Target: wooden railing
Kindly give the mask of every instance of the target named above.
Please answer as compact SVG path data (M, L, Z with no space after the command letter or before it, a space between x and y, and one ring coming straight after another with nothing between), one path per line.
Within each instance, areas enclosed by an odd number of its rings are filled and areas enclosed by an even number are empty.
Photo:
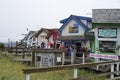
M30 80L30 73L35 73L46 72L50 71L63 70L69 70L73 69L74 71L74 75L72 80L79 80L78 75L78 69L81 68L90 67L102 65L110 65L111 69L111 72L105 73L97 76L107 75L111 75L110 79L111 77L111 79L115 79L114 76L115 73L119 75L120 71L119 73L119 67L120 69L119 64L120 66L120 61L115 61L107 62L93 63L85 63L84 60L84 56L83 58L83 64L79 64L67 65L57 66L45 68L41 68L27 69L22 69L24 74L26 74L26 80ZM25 54L24 53L26 52L34 54L36 52L52 52L50 51L55 52L62 52L62 50L58 49L36 49L34 48L30 50L23 48L11 48L13 49L9 49L8 51L15 52L22 52L24 57ZM116 64L117 65L116 70L115 72L114 69L114 64ZM36 59L32 58L33 59L32 62L34 65L34 60ZM95 77L94 75L93 77ZM87 78L86 80L88 80Z
M30 80L30 74L33 73L37 73L46 72L60 70L69 70L73 69L74 70L73 79L71 80L79 80L78 75L78 69L89 67L97 66L104 65L110 65L111 67L111 72L106 73L102 74L101 75L101 76L106 75L111 75L110 79L115 79L114 74L116 73L118 76L120 72L119 69L120 61L110 61L112 62L107 62L93 63L80 64L66 65L62 66L58 66L43 68L38 68L26 69L22 69L23 73L26 74L26 80ZM117 65L116 71L114 71L114 64L118 64ZM87 80L89 79L84 79Z
M64 55L62 52L64 51L61 49L44 49L36 48L34 47L30 49L26 48L21 48L15 47L13 48L9 48L6 50L10 53L14 53L11 55L20 55L21 56L23 60L16 60L18 61L24 61L25 57L25 56L30 55L31 55L31 64L34 65L35 65L36 52L37 53L62 53L60 54ZM17 59L13 59L15 60ZM65 61L61 61L63 62ZM63 64L65 63L61 63ZM63 57L64 57L64 56L63 55ZM25 61L26 61L26 60L25 59Z
M15 52L17 53L22 52L20 53L27 52L33 52L31 51L40 52L63 52L63 50L61 49L45 49L33 48L30 49L26 48L19 48L16 47L12 48L8 48L7 51L12 53Z

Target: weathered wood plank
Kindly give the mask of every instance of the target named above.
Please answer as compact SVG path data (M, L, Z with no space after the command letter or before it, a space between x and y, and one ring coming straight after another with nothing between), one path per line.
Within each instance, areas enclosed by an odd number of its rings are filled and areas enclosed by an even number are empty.
M23 58L25 59L22 58L18 59L11 59L15 61L26 62L31 62L31 58Z
M46 72L50 71L63 70L71 69L76 68L82 68L95 66L101 64L109 64L117 62L120 62L120 61L112 61L110 62L105 62L95 63L91 63L79 64L67 65L61 66L57 66L44 68L38 68L26 69L22 69L22 70L24 74L33 73Z
M99 77L106 76L111 74L115 74L119 72L120 74L120 71L115 71L117 72L110 72L99 74L98 74L91 76L86 76L88 77L84 76L78 78L70 79L68 80L86 80L93 79ZM113 80L118 79L120 79L120 77L115 77L117 78L112 78L112 79ZM112 80L111 79L106 79L104 79L107 80Z
M48 53L52 52L57 53L62 53L64 51L61 49L34 49L35 52L39 53L40 52ZM31 49L32 50L24 49L15 49L17 50L13 49L9 49L11 50L8 50L8 52L19 52L17 53L22 52L32 52L33 50Z
M62 53L64 51L61 49L38 49L34 50L38 53L41 52L47 53L51 52L58 53L58 52Z
M20 53L27 52L31 52L31 50L9 50L8 52L12 53L15 52Z

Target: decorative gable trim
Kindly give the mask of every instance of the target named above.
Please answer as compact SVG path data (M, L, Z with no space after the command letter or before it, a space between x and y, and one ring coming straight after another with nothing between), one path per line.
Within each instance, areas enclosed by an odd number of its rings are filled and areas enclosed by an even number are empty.
M74 16L80 19L85 20L92 21L92 18L88 17L79 16L73 15L70 16ZM71 17L64 19L60 21L60 23L64 23L63 24Z
M56 40L57 36L59 36L59 33L57 29L53 29L47 34L46 39L49 39L53 34L53 40Z
M82 26L82 27L85 31L89 29L88 28L84 23L79 20L79 19L90 20L92 19L90 18L84 17L78 16L80 17L72 15L70 17L59 22L63 22L64 24L60 27L58 31L61 33L64 28L70 21L71 20L73 19L74 20L80 25Z

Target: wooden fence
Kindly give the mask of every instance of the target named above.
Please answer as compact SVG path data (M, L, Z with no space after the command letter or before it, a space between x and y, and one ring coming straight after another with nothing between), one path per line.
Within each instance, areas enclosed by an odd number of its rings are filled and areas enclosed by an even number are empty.
M34 51L35 52L63 52L63 50L61 49L45 49L33 48L30 49L26 48L19 48L15 47L13 48L8 48L7 51L11 53L13 53L13 52L17 54L18 53L25 53L25 52L29 53Z
M61 49L46 49L32 48L30 49L26 48L21 48L15 47L13 48L8 48L7 51L13 55L19 55L23 58L21 59L13 59L17 61L21 61L25 62L23 61L27 62L26 61L30 62L31 61L31 64L33 65L37 64L35 63L36 61L36 53L61 53L62 55L66 55L64 54L63 54L63 50ZM27 55L30 55L31 56L31 60L29 59L30 60L27 59L25 59L26 54ZM62 61L62 64L65 64L63 62L65 61ZM64 57L65 56L63 56L63 57Z
M120 77L115 78L114 75L115 74L119 75L120 71L119 70L120 61L110 61L112 62L107 62L93 63L80 64L66 65L62 66L58 66L43 68L38 68L26 69L22 69L23 73L26 74L26 80L30 80L30 74L33 73L50 72L49 71L65 70L69 70L73 69L74 70L73 79L70 80L79 80L78 75L78 69L86 68L87 67L91 67L103 65L110 65L111 67L111 72L105 73L98 75L97 76L101 76L105 75L103 76L107 75L111 75L110 78L111 79L113 80L118 78ZM117 66L116 70L114 70L114 66L115 68L114 64L118 65ZM89 80L87 79L88 77L84 80ZM91 78L94 78L96 76L93 77Z
M65 55L65 49L44 49L36 48L34 47L30 49L26 48L22 48L14 47L15 48L10 48L6 49L9 51L7 52L14 53L13 55L21 55L23 59L24 59L26 55L31 55L31 60L32 58L31 63L34 64L35 64L35 53L62 53L62 60L63 58L62 62L64 65L65 61L66 57L67 58ZM70 60L71 64L74 64L75 63L75 59L78 57L75 57L76 52L75 49L72 53L71 58L70 56ZM85 63L85 55L83 51L82 62L83 63ZM21 61L22 61L22 60L21 59Z
M40 68L26 69L22 69L24 74L26 74L26 80L30 80L30 73L38 73L51 71L62 70L69 70L73 69L74 70L73 79L70 80L79 80L78 75L78 69L89 67L94 67L95 66L96 68L96 65L98 70L98 66L103 65L109 65L111 68L111 72L100 74L102 75L95 75L97 76L110 75L111 75L110 79L117 79L114 77L114 73L115 74L119 75L120 73L119 68L120 68L119 64L120 66L120 61L115 61L107 62L93 63L84 63L84 58L83 60L83 64L79 64L67 65L57 66L45 68ZM13 52L18 53L18 52L22 53L24 59L25 53L33 53L31 55L35 53L36 52L47 52L45 51L50 52L48 51L52 52L50 51L55 52L62 52L62 50L58 49L51 49L53 50L49 49L42 49L36 50L38 49L33 48L30 50L23 48L12 48L7 51L9 52ZM118 65L117 66L115 71L114 68L115 68L114 64ZM91 77L92 76L86 78L92 78L96 76ZM34 63L34 60L36 59L32 60L32 63ZM87 80L89 79L84 79Z

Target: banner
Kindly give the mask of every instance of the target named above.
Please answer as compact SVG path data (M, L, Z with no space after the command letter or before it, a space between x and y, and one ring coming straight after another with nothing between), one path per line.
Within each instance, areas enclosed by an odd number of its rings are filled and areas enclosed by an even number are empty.
M96 58L100 58L107 59L118 60L119 59L117 55L113 55L103 54L99 54L91 53L90 52L89 57Z

